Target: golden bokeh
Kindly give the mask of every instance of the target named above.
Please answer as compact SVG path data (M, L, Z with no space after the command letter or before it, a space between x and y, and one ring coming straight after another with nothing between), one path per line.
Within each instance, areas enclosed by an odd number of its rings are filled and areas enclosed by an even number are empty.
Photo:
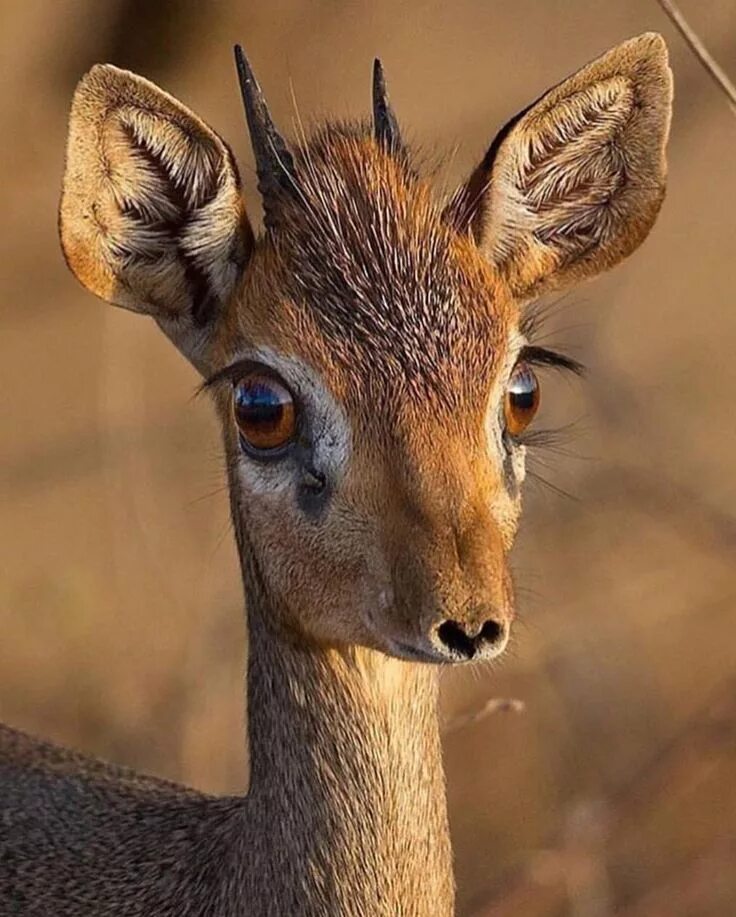
M56 215L69 103L76 80L95 61L139 70L183 100L231 142L243 167L249 211L258 219L258 200L231 56L233 41L244 43L284 133L294 133L295 105L306 124L327 115L364 116L369 111L371 58L380 53L401 124L449 189L465 174L505 120L576 67L629 36L653 29L664 33L670 46L676 92L667 201L650 239L623 267L551 304L541 336L569 351L590 368L583 383L542 376L540 424L569 426L560 443L531 454L524 527L514 559L522 607L511 653L498 668L445 675L446 761L461 916L488 917L724 915L736 913L736 474L736 426L729 396L736 390L734 266L736 219L736 117L653 0L425 0L354 2L335 0L223 0L147 3L143 0L32 0L3 10L0 199L2 203L0 482L0 720L106 758L208 790L235 791L244 785L243 673L245 652L241 599L214 416L205 398L192 399L198 378L149 320L103 305L81 289L65 268L57 240ZM736 50L736 7L731 0L682 4L715 56L729 66ZM493 697L520 700L489 715L473 716Z

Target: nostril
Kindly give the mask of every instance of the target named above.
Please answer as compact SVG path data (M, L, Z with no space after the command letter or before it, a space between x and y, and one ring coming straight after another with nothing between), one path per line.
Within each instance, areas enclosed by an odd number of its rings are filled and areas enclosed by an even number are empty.
M479 627L474 627L471 632L465 624L452 620L446 620L437 627L436 633L437 637L444 647L453 653L466 659L472 659L484 647L497 647L502 644L506 636L506 628L505 624L494 619L488 619Z
M476 640L470 637L463 629L459 623L451 620L446 620L437 629L437 635L445 647L467 658L472 658L476 650Z
M466 659L471 659L485 647L494 648L502 645L506 637L506 626L503 622L490 618L483 622L480 628L476 625L472 627L453 620L446 620L437 627L436 633L437 637L444 647L453 653Z
M486 642L492 644L500 642L503 638L505 634L505 627L496 620L490 619L483 623L477 639L477 643Z

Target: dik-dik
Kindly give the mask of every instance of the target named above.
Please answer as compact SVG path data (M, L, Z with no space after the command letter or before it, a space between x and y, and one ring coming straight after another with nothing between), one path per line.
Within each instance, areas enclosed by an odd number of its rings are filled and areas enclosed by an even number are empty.
M451 915L454 893L437 717L437 680L441 666L491 659L504 651L514 616L514 592L507 561L520 514L527 431L540 399L534 364L572 364L525 338L524 312L535 298L606 270L630 254L648 234L664 196L672 82L662 38L650 33L622 44L543 95L502 129L464 185L446 202L439 202L417 168L388 101L381 66L375 63L372 123L326 124L295 148L278 134L247 60L237 51L238 69L263 203L266 228L257 236L244 210L237 167L226 142L180 103L141 77L107 65L94 67L79 83L72 107L60 217L61 241L70 269L88 289L111 303L149 315L202 375L222 422L233 520L245 591L250 645L248 679L251 782L243 798L217 798L85 758L4 728L0 732L0 914L45 917L420 915Z

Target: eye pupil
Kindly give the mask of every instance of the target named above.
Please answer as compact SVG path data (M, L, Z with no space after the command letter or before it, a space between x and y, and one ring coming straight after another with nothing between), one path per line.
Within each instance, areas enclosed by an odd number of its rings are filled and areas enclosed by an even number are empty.
M506 425L509 435L516 436L522 433L530 424L537 412L540 400L540 393L538 381L530 366L525 363L519 363L512 374L507 390L504 406Z
M249 386L241 385L236 391L236 404L239 418L248 424L252 424L265 428L278 425L284 411L284 406L273 389L262 384L254 383Z
M292 397L283 384L262 374L254 373L240 380L234 388L233 409L241 438L245 445L259 451L270 451L279 449L289 443L295 432L295 411Z
M511 391L509 394L510 399L515 410L520 411L529 411L534 409L536 399L535 397L535 393L530 391L524 392L515 392Z

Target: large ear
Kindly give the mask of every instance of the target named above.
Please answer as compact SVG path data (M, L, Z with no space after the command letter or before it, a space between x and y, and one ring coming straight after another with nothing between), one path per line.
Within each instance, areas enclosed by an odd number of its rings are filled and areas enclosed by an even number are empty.
M197 367L206 371L206 343L224 305L230 300L252 248L253 235L244 212L237 169L229 148L211 129L175 99L141 77L108 65L97 65L79 82L72 105L65 172L60 208L60 234L65 257L76 277L92 292L111 303L151 315Z
M671 116L672 82L664 40L653 32L627 41L583 68L547 93L510 122L496 138L481 164L449 205L447 215L458 228L469 231L519 299L527 299L607 269L626 257L643 241L652 226L664 196L666 172L665 149Z

